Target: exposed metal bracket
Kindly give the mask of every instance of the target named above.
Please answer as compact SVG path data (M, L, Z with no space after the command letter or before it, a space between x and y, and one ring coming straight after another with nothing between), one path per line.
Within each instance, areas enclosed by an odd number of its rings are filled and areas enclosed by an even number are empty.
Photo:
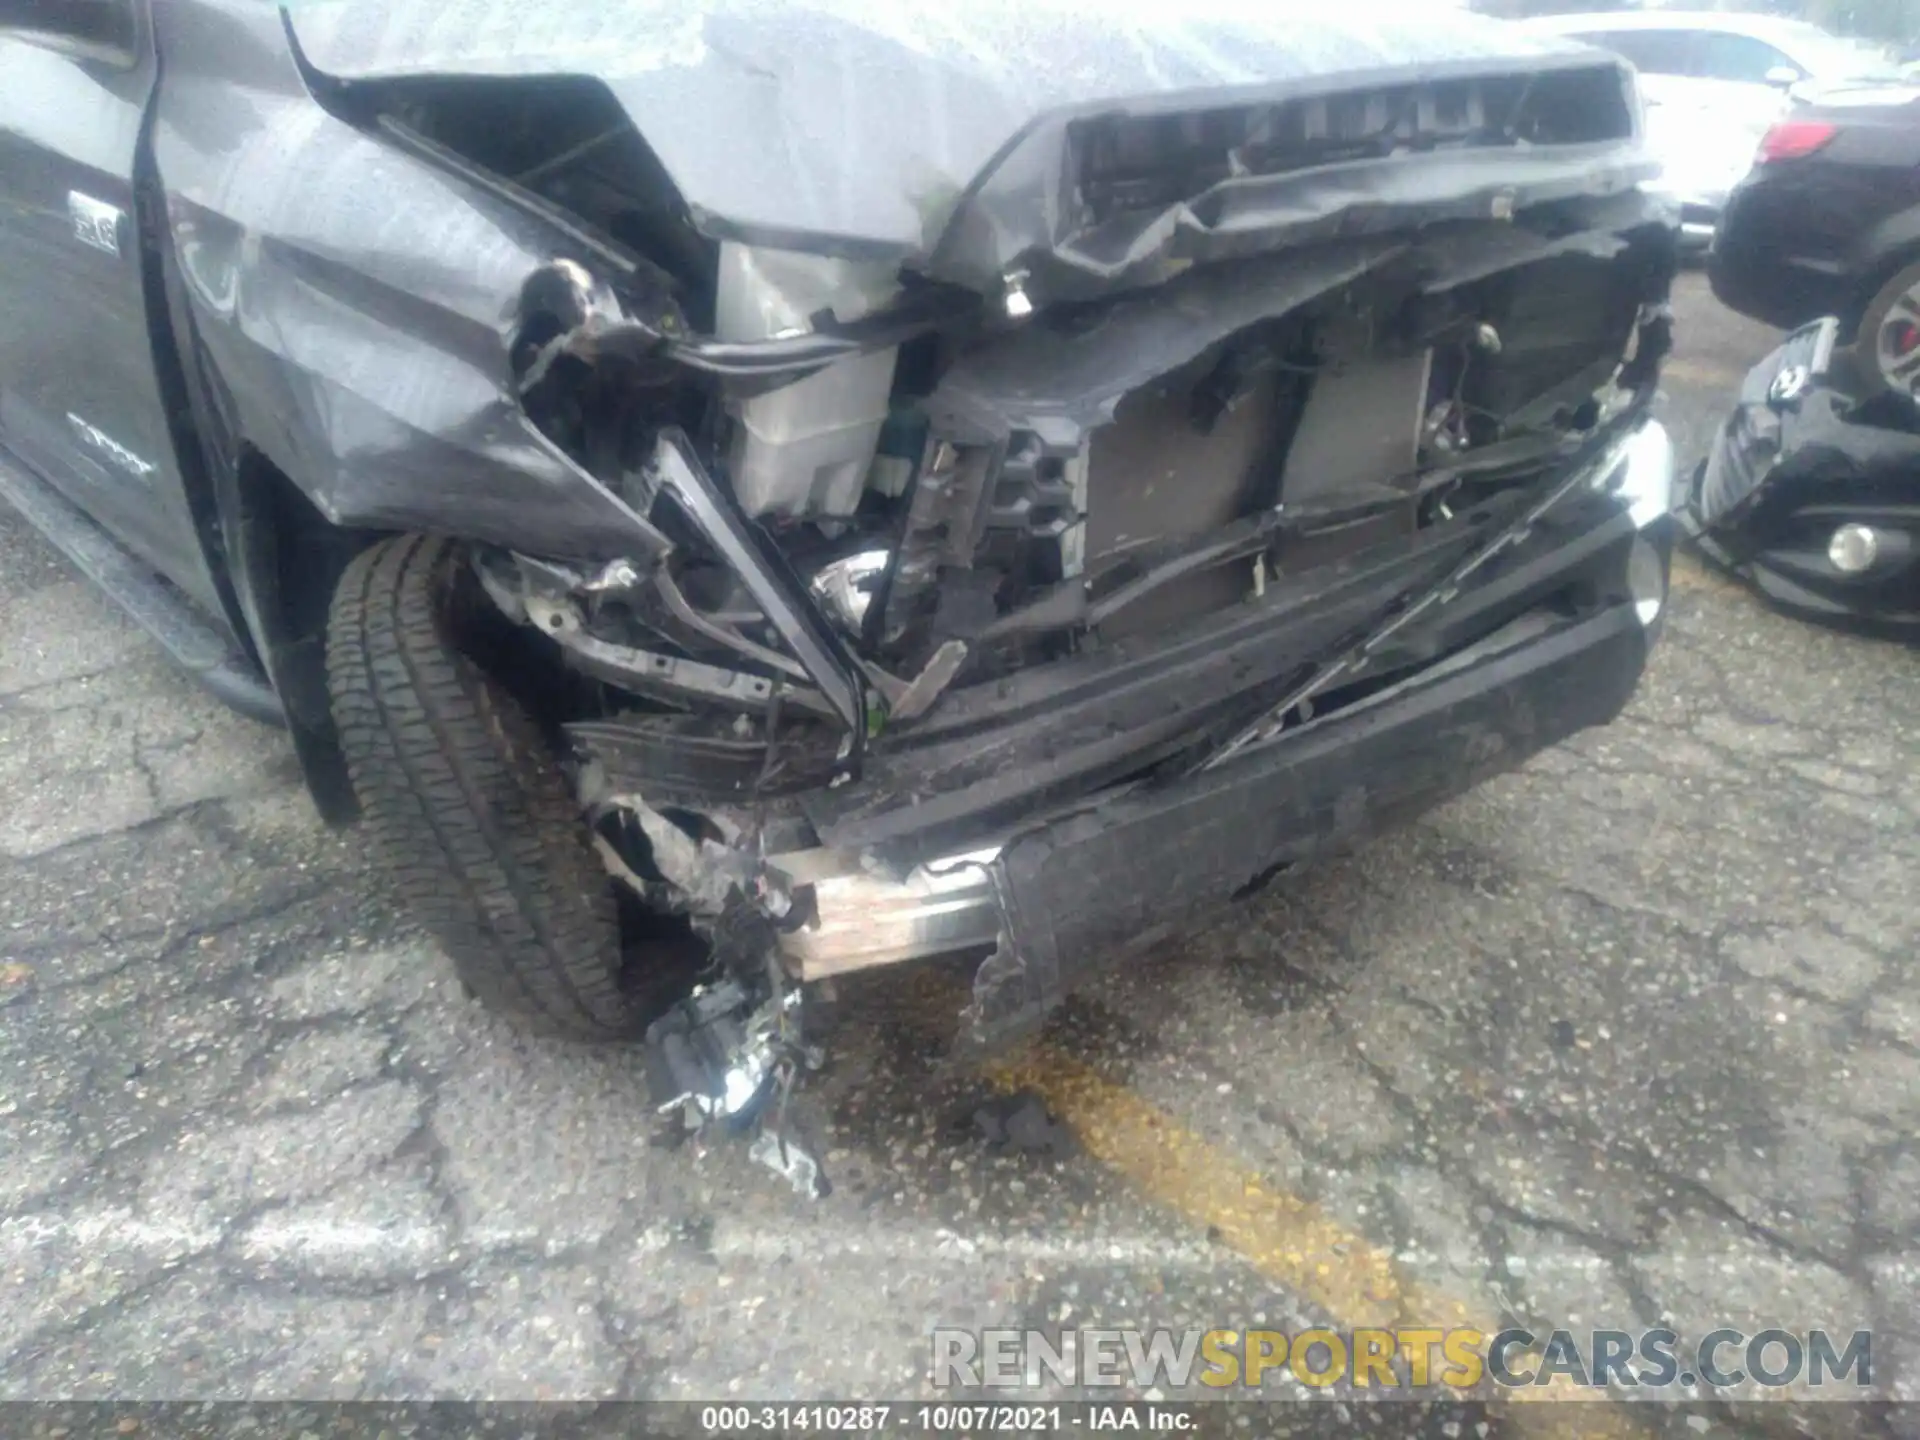
M848 769L857 773L867 740L866 688L860 666L778 552L739 510L701 465L686 434L674 428L660 433L650 467L653 483L671 494L729 565L849 731Z
M900 722L911 721L927 712L951 683L968 657L969 650L965 643L951 639L941 645L918 676L896 697L890 697L890 719Z

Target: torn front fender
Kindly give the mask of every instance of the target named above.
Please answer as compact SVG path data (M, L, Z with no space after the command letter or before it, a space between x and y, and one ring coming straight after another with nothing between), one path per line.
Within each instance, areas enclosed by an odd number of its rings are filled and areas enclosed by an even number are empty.
M174 0L154 14L162 67L152 139L201 371L216 392L231 454L249 446L267 457L337 526L456 534L533 553L594 560L657 553L665 544L648 522L557 448L521 409L509 356L526 300L558 266L602 264L606 258L498 194L331 117L310 95L275 7L208 0Z

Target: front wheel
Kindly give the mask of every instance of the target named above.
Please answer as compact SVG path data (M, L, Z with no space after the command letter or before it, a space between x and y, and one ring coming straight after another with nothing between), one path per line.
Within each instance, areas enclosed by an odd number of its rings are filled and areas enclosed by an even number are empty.
M335 591L329 618L327 656L333 715L366 824L402 898L450 955L464 984L487 1006L530 1033L580 1040L616 1040L636 1037L646 1018L625 976L616 896L558 766L534 720L458 646L457 603L464 574L459 549L446 540L404 535L376 544L351 562Z

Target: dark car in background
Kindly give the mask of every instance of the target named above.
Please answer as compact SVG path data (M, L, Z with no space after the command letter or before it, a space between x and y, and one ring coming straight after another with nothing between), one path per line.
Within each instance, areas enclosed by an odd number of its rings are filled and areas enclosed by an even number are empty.
M1891 55L1861 41L1839 37L1804 21L1753 13L1651 9L1545 16L1524 23L1534 31L1579 39L1621 55L1638 71L1645 103L1648 141L1664 172L1652 188L1676 207L1688 251L1703 252L1713 239L1730 191L1749 170L1757 146L1769 127L1808 100L1830 90L1896 82L1902 76Z
M1715 295L1742 314L1795 332L1751 374L1689 492L1681 521L1702 556L1749 582L1774 605L1806 618L1909 637L1920 635L1920 87L1878 86L1833 93L1777 122L1763 140L1753 170L1730 196L1708 265Z
M1841 345L1857 343L1861 382L1913 394L1920 389L1920 87L1870 87L1833 94L1778 121L1762 141L1754 168L1730 195L1709 263L1713 289L1724 304L1751 317L1786 330L1830 315L1839 319Z

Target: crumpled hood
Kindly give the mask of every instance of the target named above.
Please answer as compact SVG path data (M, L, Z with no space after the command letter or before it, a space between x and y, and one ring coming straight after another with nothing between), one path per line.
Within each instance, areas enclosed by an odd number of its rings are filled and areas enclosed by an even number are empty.
M708 234L902 261L929 253L969 187L1041 115L1100 108L1154 109L1277 93L1292 83L1394 71L1529 71L1580 53L1578 46L1424 0L1185 0L837 0L345 0L300 0L287 6L296 40L313 68L336 78L467 75L588 74L605 82L623 105Z

